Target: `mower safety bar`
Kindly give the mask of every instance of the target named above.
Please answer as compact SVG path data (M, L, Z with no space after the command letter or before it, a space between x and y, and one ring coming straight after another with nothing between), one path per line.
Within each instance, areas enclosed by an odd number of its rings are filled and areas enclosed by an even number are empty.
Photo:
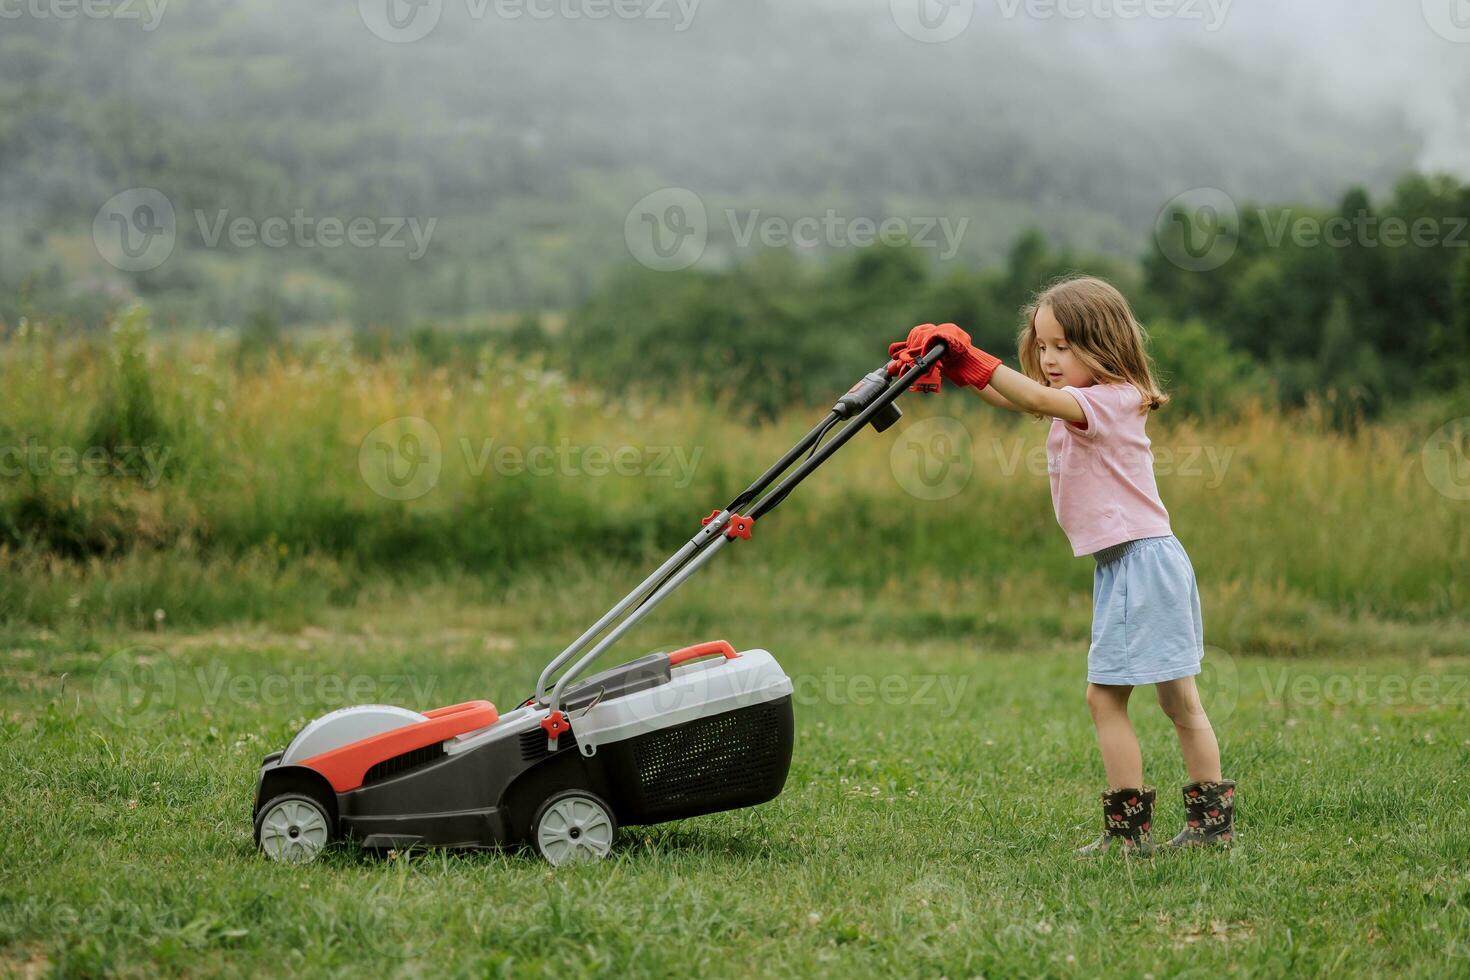
M724 533L731 518L740 514L755 520L772 511L791 491L871 421L882 431L896 416L895 401L938 362L947 349L941 340L933 345L896 379L889 379L885 367L869 374L817 425L754 482L714 516L693 537L547 665L538 679L534 701L548 700L552 717L559 717L560 698L569 683L733 539ZM553 674L579 652L581 656L547 693ZM583 649L625 613L626 617L584 654ZM825 445L820 442L834 424L847 421ZM790 466L807 453L807 458L776 484ZM557 735L548 728L550 746L554 749Z

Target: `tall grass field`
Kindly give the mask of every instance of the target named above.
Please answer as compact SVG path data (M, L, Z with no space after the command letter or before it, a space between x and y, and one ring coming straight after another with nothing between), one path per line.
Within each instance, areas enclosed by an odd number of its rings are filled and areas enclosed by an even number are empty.
M342 846L312 867L275 867L255 853L248 820L256 767L306 720L345 704L380 700L420 709L484 696L506 708L526 698L542 665L821 417L825 403L754 422L734 390L718 401L675 390L579 388L543 366L475 348L368 350L332 333L259 349L204 332L154 337L141 311L91 340L24 323L0 342L0 912L0 975L641 975L1096 975L1470 974L1470 602L1470 486L1462 457L1467 407L1442 400L1343 432L1314 409L1283 416L1257 402L1225 418L1159 413L1149 423L1161 493L1200 579L1208 650L1200 683L1239 794L1239 844L1231 851L1083 862L1071 850L1095 834L1102 775L1083 698L1092 564L1072 556L1050 508L1042 422L996 412L967 393L904 397L905 420L884 434L864 432L623 643L622 658L715 638L773 651L796 683L797 751L784 794L757 808L624 832L609 862L553 870L527 854L368 853ZM1183 768L1168 724L1144 688L1133 697L1150 782L1160 787L1159 832L1177 830ZM148 680L149 699L130 698L127 678Z

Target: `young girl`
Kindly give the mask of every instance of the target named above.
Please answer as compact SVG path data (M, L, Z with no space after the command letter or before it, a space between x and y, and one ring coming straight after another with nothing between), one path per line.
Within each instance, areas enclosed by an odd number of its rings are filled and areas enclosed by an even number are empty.
M1094 557L1094 615L1088 659L1088 700L1110 789L1102 794L1104 825L1102 837L1078 850L1082 854L1103 853L1117 840L1127 854L1151 854L1154 790L1144 785L1140 749L1126 710L1134 686L1155 684L1160 705L1173 722L1191 781L1183 789L1186 825L1166 846L1229 845L1233 835L1234 781L1222 780L1217 740L1199 699L1194 679L1204 653L1202 620L1195 574L1158 495L1145 425L1148 413L1168 402L1153 380L1143 332L1123 295L1104 280L1088 277L1063 280L1040 293L1027 309L1018 344L1022 374L971 344L969 335L953 324L919 326L891 349L893 373L912 363L937 338L948 345L940 366L943 377L974 389L993 406L1053 418L1046 448L1054 509L1076 555Z

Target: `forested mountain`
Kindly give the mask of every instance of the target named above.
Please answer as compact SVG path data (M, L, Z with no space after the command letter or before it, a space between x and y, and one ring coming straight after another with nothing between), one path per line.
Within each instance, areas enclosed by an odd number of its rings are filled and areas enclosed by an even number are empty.
M694 191L713 214L706 266L745 253L724 214L969 219L953 260L968 268L998 262L1023 230L1037 227L1055 247L1134 259L1145 251L1156 214L1174 194L1198 186L1220 187L1240 199L1334 206L1351 185L1382 193L1416 164L1452 162L1457 146L1443 119L1378 97L1346 98L1335 69L1278 56L1270 32L1256 32L1243 2L1219 32L1203 24L1090 23L1003 16L1003 6L981 3L964 35L946 44L923 44L900 31L885 2L827 4L769 0L643 1L636 16L590 17L608 3L430 1L439 18L424 38L401 44L374 34L375 3L195 0L116 3L111 19L25 15L4 20L0 46L0 318L45 311L93 320L118 303L141 296L166 323L235 323L263 311L288 324L344 318L391 326L520 310L567 309L589 298L609 273L632 263L622 234L629 209L648 192L671 185ZM294 216L414 220L433 231L416 262L405 248L265 247L217 236L222 221ZM174 207L178 242L167 262L145 272L123 272L101 260L90 239L94 217L111 196L131 187L157 188Z

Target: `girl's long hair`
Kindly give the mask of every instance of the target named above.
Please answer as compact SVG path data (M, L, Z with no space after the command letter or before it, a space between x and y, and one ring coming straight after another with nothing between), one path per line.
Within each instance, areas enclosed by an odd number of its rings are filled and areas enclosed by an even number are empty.
M1078 359L1100 383L1131 382L1141 395L1140 414L1160 408L1170 399L1156 384L1147 347L1147 335L1122 293L1103 279L1083 276L1059 280L1039 292L1023 311L1024 323L1018 337L1018 355L1024 374L1040 383L1047 383L1037 348L1035 318L1041 307L1049 307L1062 328L1066 339Z

